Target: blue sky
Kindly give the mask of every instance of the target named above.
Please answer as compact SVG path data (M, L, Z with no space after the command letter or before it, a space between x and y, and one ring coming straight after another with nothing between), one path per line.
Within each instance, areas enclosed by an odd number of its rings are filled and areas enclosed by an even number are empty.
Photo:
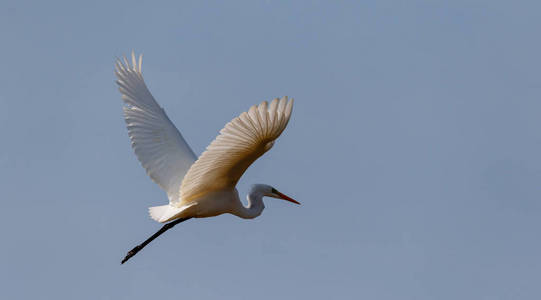
M2 204L0 261L1 299L540 299L541 266L541 129L540 3L533 1L412 1L313 2L259 1L208 2L198 1L116 1L2 1L0 12L1 51L0 87L0 195ZM273 149L250 168L237 186L243 196L251 183L268 183L303 203L300 207L268 198L262 217L247 221L228 215L185 222L158 239L125 265L118 264L126 252L160 227L147 216L147 207L166 203L166 195L148 178L130 148L113 73L114 58L133 51L144 53L143 73L151 91L198 155L229 120L258 102L285 95L296 98L292 121Z

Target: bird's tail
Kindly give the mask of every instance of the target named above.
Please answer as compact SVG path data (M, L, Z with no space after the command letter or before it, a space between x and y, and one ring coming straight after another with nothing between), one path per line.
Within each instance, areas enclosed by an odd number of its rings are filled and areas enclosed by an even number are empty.
M158 222L163 223L170 221L177 218L184 217L181 213L186 209L192 206L197 204L196 202L192 202L179 208L171 205L170 204L166 205L151 207L149 209L149 213L152 219Z

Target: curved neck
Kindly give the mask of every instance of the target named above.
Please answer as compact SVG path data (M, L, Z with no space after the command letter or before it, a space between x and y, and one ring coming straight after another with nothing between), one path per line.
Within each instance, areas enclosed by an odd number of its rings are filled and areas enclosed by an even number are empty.
M262 199L264 195L260 191L252 189L247 196L248 205L244 206L239 198L238 204L239 202L238 208L233 212L237 216L246 219L252 219L260 215L265 207Z

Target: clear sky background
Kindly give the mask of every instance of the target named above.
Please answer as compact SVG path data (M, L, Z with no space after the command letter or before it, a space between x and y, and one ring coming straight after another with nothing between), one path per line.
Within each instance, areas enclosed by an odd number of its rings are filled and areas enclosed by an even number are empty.
M0 10L0 196L1 200L0 299L541 299L541 255L541 6L538 1L295 1L190 2L184 1L3 1ZM273 149L250 168L238 186L243 198L251 183L268 183L303 203L302 207L268 198L262 217L247 221L228 215L185 222L156 240L125 265L119 263L126 252L161 227L147 216L147 206L166 204L166 195L148 178L130 148L113 73L114 59L133 50L144 53L143 70L147 85L197 154L201 153L226 122L260 101L286 95L296 98L292 121Z

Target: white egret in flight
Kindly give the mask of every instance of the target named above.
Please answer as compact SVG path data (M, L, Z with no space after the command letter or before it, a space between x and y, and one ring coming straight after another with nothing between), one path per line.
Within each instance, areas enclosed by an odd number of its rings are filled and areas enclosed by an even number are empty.
M216 138L198 158L148 90L141 73L142 55L137 59L132 51L131 65L125 57L116 63L117 84L122 95L124 115L132 146L137 157L153 181L166 191L170 204L148 208L151 218L161 223L169 222L151 237L131 250L121 262L124 263L154 239L177 224L191 218L199 218L216 216L225 213L229 213L245 219L251 219L260 215L265 207L262 198L266 196L285 200L300 204L269 185L257 184L253 185L247 197L247 207L242 204L235 186L247 168L259 157L269 150L285 128L292 112L293 100L286 97L255 105L225 125Z

